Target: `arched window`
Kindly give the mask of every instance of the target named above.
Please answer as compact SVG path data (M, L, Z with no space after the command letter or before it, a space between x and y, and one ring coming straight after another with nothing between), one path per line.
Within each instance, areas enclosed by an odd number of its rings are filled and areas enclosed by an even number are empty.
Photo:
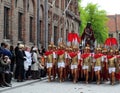
M18 0L15 0L15 7L17 7L17 4Z
M30 42L34 42L34 5L33 0L30 0L29 3L29 10L30 14L29 23L29 40Z
M27 11L29 11L29 0L28 0L27 5Z
M71 27L73 32L74 30L74 25L73 22L71 26L73 27Z
M43 43L44 37L43 29L44 23L44 16L43 18L44 14L43 6L41 4L40 9L40 43L43 44L42 41Z
M9 35L10 37L9 25L9 21L10 17L9 14L10 16L9 12L10 14L10 9L8 7L4 7L4 31L3 29L4 33L3 31L4 35L4 39L10 39Z

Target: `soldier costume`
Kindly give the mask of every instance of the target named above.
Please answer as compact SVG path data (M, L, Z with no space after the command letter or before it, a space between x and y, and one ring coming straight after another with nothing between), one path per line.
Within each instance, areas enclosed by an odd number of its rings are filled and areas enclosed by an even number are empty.
M115 57L114 52L111 48L110 53L107 57L109 70L110 84L114 85L115 81L115 77L116 65L116 55Z
M89 74L90 68L91 61L90 63L91 59L91 54L89 53L90 47L85 47L84 52L81 56L82 59L82 63L83 75L85 78L85 82L88 83Z
M78 70L77 72L78 68L78 62L80 59L80 57L78 51L76 50L77 46L73 46L73 51L70 53L69 54L71 58L71 73L73 78L73 82L76 83L78 78L77 73L78 75Z
M104 56L100 53L101 49L102 48L97 48L96 53L94 56L94 62L93 60L94 64L94 68L95 74L97 80L97 84L100 84L100 79L101 75L100 77L102 66L102 56Z
M48 46L48 51L45 52L46 60L45 59L47 67L48 79L49 83L51 81L51 77L52 73L53 62L56 57L55 53L54 55L52 48L54 47L51 45Z
M63 76L63 74L65 66L65 53L64 46L62 44L58 47L57 54L58 55L57 58L58 66L58 70L60 81L60 82L64 81Z

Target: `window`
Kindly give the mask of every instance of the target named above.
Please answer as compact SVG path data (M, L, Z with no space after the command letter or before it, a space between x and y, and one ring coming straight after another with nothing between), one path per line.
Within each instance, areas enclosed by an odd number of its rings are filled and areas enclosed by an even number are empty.
M66 31L66 41L68 41L67 38L68 40L68 35L69 31L67 29Z
M42 21L40 19L40 44L42 41Z
M51 39L51 32L50 34L51 30L51 26L52 25L48 24L48 43L52 42L50 41Z
M29 34L30 32L29 38L30 42L31 42L35 41L33 39L33 24L32 26L33 22L33 17L30 17L30 24L29 22L30 26L29 24L30 30Z
M109 37L113 37L113 34L111 33L109 33Z
M22 18L23 14L19 12L18 15L18 40L21 41L22 41Z
M4 7L4 33L3 31L4 35L4 39L9 39L10 38L9 35L10 34L9 29L9 11L10 9L6 7Z
M58 7L59 7L59 0L56 0L55 2L55 6Z
M120 32L119 34L119 45L120 43Z
M48 0L49 3L52 3L52 0Z
M64 31L62 27L61 30L61 36L64 40Z
M58 41L57 34L57 26L54 26L54 44L57 45L57 39Z
M27 7L27 11L29 11L29 0L28 0Z
M65 6L65 0L61 0L61 9L64 10Z
M19 1L15 0L15 7L17 7L17 2Z

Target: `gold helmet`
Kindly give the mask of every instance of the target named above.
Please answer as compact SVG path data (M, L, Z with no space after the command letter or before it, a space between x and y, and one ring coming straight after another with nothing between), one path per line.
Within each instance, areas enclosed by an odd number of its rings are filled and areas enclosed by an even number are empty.
M103 49L102 52L104 53L108 52L107 49Z
M115 51L112 49L109 51L112 53Z
M97 48L96 50L103 50L101 48Z
M85 47L85 50L90 50L90 47L86 46L88 47Z
M53 47L50 43L48 46L48 48L52 48Z

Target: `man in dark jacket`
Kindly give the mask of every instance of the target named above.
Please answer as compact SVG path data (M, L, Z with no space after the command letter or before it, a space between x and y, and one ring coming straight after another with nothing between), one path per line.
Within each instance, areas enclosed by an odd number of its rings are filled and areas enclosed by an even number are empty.
M17 55L17 60L16 65L17 77L16 75L17 82L22 82L24 79L24 63L25 57L23 51L24 47L25 46L21 44L20 43L19 48Z

